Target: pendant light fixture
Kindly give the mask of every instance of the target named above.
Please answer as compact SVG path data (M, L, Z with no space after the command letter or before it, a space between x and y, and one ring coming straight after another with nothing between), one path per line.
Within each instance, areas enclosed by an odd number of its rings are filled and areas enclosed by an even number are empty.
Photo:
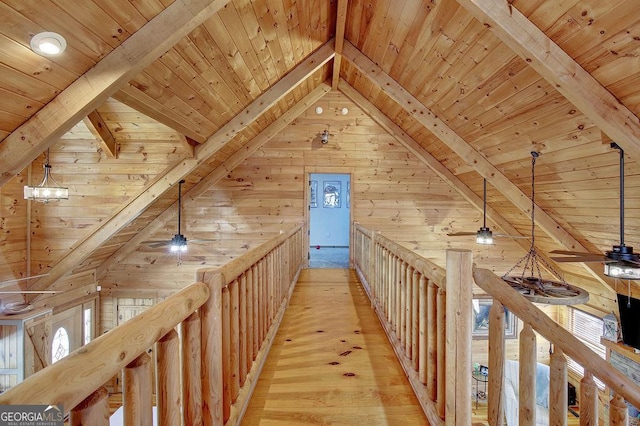
M44 176L42 182L37 186L24 186L24 199L46 203L70 198L68 188L60 186L55 180L51 174L51 166L49 163L49 149L47 149L44 167Z
M537 251L535 245L535 167L536 161L539 156L539 152L533 151L531 165L531 245L529 251L501 278L531 302L560 305L572 305L586 303L589 298L589 293L583 289L567 283L561 276ZM541 272L542 266L557 278L557 281L543 278ZM517 275L510 275L512 271L516 270L521 267L521 273Z

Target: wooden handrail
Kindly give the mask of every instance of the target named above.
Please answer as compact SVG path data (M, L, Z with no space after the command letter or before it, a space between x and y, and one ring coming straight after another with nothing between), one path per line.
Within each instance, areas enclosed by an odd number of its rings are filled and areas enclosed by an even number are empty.
M29 377L0 395L0 404L39 404L52 405L63 404L66 410L73 408L114 376L206 302L209 296L209 288L203 283L194 283L121 325L76 350L66 357Z
M296 233L301 230L303 224L299 224L286 231L281 231L280 235L266 242L242 256L232 260L228 263L216 269L206 269L198 271L203 275L202 282L210 282L207 278L209 274L218 271L222 274L223 278L222 284L226 286L245 271L252 265L256 263L274 249Z
M388 238L378 232L368 230L358 223L354 223L354 228L371 238L374 236L376 242L382 245L400 259L410 265L416 270L426 277L444 287L446 280L446 270L425 258Z
M621 372L613 367L605 360L598 356L590 350L578 339L550 318L543 312L491 271L486 269L474 268L474 278L477 285L501 303L525 323L530 325L541 335L586 369L594 374L606 385L635 406L640 406L640 388L630 379Z

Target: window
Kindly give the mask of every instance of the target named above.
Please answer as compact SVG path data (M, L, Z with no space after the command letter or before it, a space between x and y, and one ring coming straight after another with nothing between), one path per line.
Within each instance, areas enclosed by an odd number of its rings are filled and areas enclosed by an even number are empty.
M603 320L600 318L577 309L571 307L567 307L568 313L568 320L567 329L576 337L580 340L595 353L604 359L606 356L606 349L600 342L603 330ZM568 370L581 377L584 375L584 368L570 358L568 360ZM600 389L604 389L604 384L596 378L594 378L597 385Z
M56 330L52 343L52 363L55 363L69 354L69 347L70 345L68 333L64 327L61 327Z

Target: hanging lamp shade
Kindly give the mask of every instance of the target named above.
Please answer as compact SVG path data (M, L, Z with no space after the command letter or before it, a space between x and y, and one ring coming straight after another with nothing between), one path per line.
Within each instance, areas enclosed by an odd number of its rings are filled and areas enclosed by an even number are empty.
M30 186L28 185L24 186L24 199L46 203L69 198L69 192L67 187L60 186L55 180L51 174L51 166L49 163L49 150L47 150L45 164L43 165L44 169L44 174L42 182L36 186Z

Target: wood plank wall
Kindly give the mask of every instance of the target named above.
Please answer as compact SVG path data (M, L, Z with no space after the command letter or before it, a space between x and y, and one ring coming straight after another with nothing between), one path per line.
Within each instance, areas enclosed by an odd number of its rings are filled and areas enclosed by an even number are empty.
M0 187L0 282L27 276L27 240L28 224L26 202L22 197L26 171L11 179L6 185ZM9 297L5 295L2 302L20 301L21 297L17 296ZM18 289L20 284L16 284L10 288ZM4 287L3 290L9 290L9 287Z
M444 264L444 250L449 247L466 247L476 251L476 262L481 265L493 265L506 271L523 254L522 249L508 240L490 248L476 246L472 238L450 239L445 234L455 224L456 229L477 230L482 223L482 214L470 205L342 94L334 91L330 93L204 194L183 209L183 234L190 240L198 238L215 239L213 243L191 244L179 267L176 257L166 253L166 249L152 249L143 245L101 281L104 288L115 288L122 285L143 290L173 289L185 286L199 267L223 264L265 241L287 226L304 220L305 172L331 172L352 173L352 207L354 220L378 230L439 263ZM169 240L176 231L176 223L169 223L152 239ZM331 133L329 143L323 146L319 137L325 128ZM316 114L315 106L323 107L323 114ZM348 113L342 116L341 109L347 107Z

